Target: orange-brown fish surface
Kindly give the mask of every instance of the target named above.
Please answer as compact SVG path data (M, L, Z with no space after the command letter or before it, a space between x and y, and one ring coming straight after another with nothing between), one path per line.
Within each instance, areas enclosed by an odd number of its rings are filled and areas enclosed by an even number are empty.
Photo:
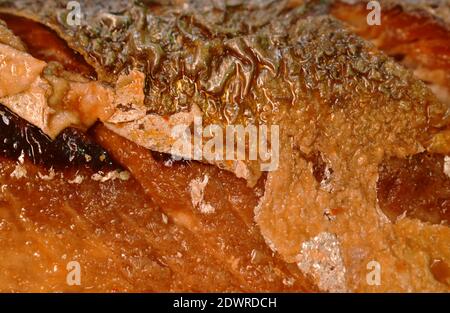
M367 25L367 1L159 1L143 2L80 0L81 19L70 20L66 1L1 1L0 8L0 220L0 292L53 292L263 291L334 292L450 291L450 108L449 104L450 40L447 1L381 1L381 25ZM205 125L279 126L279 138L267 139L272 148L278 140L279 156L277 167L265 173L260 159L223 162L216 160L174 160L170 128L183 123L192 127L196 118L202 118ZM79 285L69 282L74 263L80 266Z

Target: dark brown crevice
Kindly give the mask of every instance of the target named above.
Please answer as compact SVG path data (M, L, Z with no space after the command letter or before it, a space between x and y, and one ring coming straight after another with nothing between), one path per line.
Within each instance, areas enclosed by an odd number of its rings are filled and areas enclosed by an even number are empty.
M86 166L94 170L98 170L118 167L105 150L91 139L89 135L78 129L74 128L68 128L58 135L53 141L47 136L37 127L29 123L0 104L0 155L12 159L16 159L22 155L36 164L48 167L61 168Z
M401 216L412 218L416 218L428 223L450 225L450 178L444 172L445 156L438 154L431 154L425 152L405 159L393 158L386 159L379 165L379 178L377 184L377 196L380 208L394 223Z

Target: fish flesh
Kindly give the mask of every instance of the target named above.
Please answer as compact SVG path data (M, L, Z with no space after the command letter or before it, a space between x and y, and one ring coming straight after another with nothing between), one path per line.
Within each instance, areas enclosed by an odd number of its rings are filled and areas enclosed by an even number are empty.
M449 149L449 108L441 92L432 92L418 71L412 72L387 55L396 53L384 46L372 44L355 34L355 30L332 16L350 22L337 1L292 1L210 2L198 1L168 4L120 1L79 1L83 16L78 25L69 25L65 1L0 1L0 12L12 30L15 16L40 23L51 29L77 53L71 67L53 55L48 59L31 51L6 28L0 28L0 51L9 59L1 70L7 73L23 59L33 71L17 77L19 90L12 89L0 81L1 103L52 138L58 138L68 126L92 132L80 142L101 146L115 162L132 174L131 182L109 182L114 175L100 177L104 182L83 184L83 193L104 193L118 199L104 202L113 208L119 202L117 212L146 208L138 214L163 214L162 225L169 220L193 238L209 238L190 250L191 256L200 254L213 260L205 276L224 275L216 289L211 282L196 282L173 261L161 262L161 255L180 245L180 238L159 249L151 242L162 239L123 214L115 235L126 236L128 226L134 237L146 236L147 246L157 248L148 282L126 272L126 281L107 280L93 290L146 290L153 279L162 279L153 285L156 290L233 290L256 291L270 290L377 291L449 291L448 276L442 275L450 263L447 189L450 183L444 170ZM170 129L177 124L191 125L198 116L207 125L278 125L280 154L278 169L264 174L260 169L261 160L226 164L212 163L236 175L199 162L175 163L170 159L159 161L154 152L171 153ZM140 270L139 264L120 267L118 251L131 252L137 240L111 245L112 233L87 237L81 257L102 252L93 263L90 271L110 254L113 272ZM108 231L97 218L90 219L89 213L113 220L108 213L75 201L63 210L89 220L75 225L84 229L100 224L98 233ZM30 164L17 170L5 159L4 184L20 189L11 181L28 179L25 175L37 170ZM418 64L427 70L439 68L447 76L446 66L418 62L429 50L422 50L407 58L406 65ZM120 206L131 185L138 185L158 209L151 210L143 196L128 199L128 205ZM368 267L373 261L381 267L380 284L367 281ZM12 194L4 204L16 214L21 200ZM56 284L41 285L42 290L67 290L58 279ZM15 286L12 279L4 284L3 290L20 290L25 285ZM445 83L433 76L430 82L445 89ZM442 38L436 38L437 45L449 39L444 27ZM136 256L135 262L144 262L152 253ZM187 256L186 265L193 269L197 266ZM26 229L37 240L43 239L31 229ZM10 264L11 277L20 269ZM437 179L422 180L428 173ZM177 260L184 263L183 249ZM134 260L124 256L125 265ZM213 264L224 261L223 269ZM61 180L59 188L69 188ZM414 188L425 188L419 195ZM11 254L17 243L10 243ZM92 128L98 119L103 124ZM394 180L398 189L391 189Z

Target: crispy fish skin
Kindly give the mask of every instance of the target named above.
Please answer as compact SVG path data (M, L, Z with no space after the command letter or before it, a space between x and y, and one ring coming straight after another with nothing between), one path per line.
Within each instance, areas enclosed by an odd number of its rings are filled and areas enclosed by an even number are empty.
M188 110L196 103L210 121L267 123L265 102L261 94L275 85L283 89L271 99L292 103L300 91L290 89L290 83L283 75L285 71L284 64L298 61L289 53L298 46L294 34L297 20L328 13L332 1L308 1L288 10L288 2L275 3L268 1L237 2L232 6L206 4L202 1L187 2L182 5L163 6L158 10L126 1L112 1L107 4L93 0L80 1L80 8L83 15L80 26L68 26L66 18L70 11L66 7L66 1L0 1L0 11L28 17L52 28L74 49L82 54L91 65L98 71L100 80L115 84L120 74L136 69L145 73L145 102L148 112L165 115ZM418 10L419 5L401 4L406 8ZM323 47L316 47L315 53L323 53ZM388 1L386 7L393 6L395 2ZM307 91L314 88L306 87Z
M79 51L97 69L100 79L114 84L122 73L126 73L133 68L145 73L145 107L140 111L162 115L166 115L190 110L194 107L200 107L206 118L220 124L238 122L237 117L257 124L259 111L263 122L271 105L260 100L250 99L253 110L240 102L250 98L246 95L254 82L258 62L255 54L249 57L245 56L245 44L241 39L233 40L234 34L240 30L224 29L212 37L201 33L200 28L185 22L186 14L177 14L168 9L164 16L146 14L147 9L136 5L126 5L121 7L128 13L114 15L108 14L114 8L104 8L99 2L91 1L81 2L86 16L80 29L68 27L61 16L68 13L63 4L56 2L49 3L45 1L41 3L29 3L5 2L1 12L17 14L31 18L43 23L57 31L74 49ZM164 152L170 152L170 145L162 146L148 141L153 130L137 129L138 121L132 121L119 127L109 125L113 129L147 147ZM262 60L266 63L264 72L276 75L278 56L265 55L264 50L257 47L260 51ZM260 173L257 165L246 178L254 185ZM183 60L193 60L190 68L181 64ZM251 98L265 97L263 90ZM241 61L233 56L234 53L242 55ZM157 120L146 124L161 124ZM163 139L167 141L169 136L163 133ZM132 130L122 129L131 124ZM191 73L179 77L184 72ZM230 38L230 43L223 42ZM186 11L188 17L193 15ZM231 166L238 169L236 164ZM212 73L207 73L213 68Z
M428 264L429 259L438 258L448 263L449 255L445 248L449 238L448 227L423 223L408 218L395 223L389 222L376 207L376 185L378 166L385 156L404 157L422 152L432 136L448 123L447 108L434 97L430 91L409 72L365 42L348 32L334 19L320 15L323 7L305 4L287 12L265 7L252 10L240 7L227 9L224 26L236 25L243 26L230 29L214 28L215 15L204 17L187 9L181 16L167 8L139 19L126 12L132 19L131 27L137 27L136 21L142 21L139 38L125 36L123 45L114 40L108 32L103 37L101 26L95 36L108 40L95 44L90 40L74 40L86 31L68 36L53 14L41 16L41 20L69 39L73 48L83 50L93 64L102 66L98 78L107 80L106 73L111 73L110 83L123 69L138 68L146 74L146 104L150 112L164 115L182 111L179 105L184 95L199 107L212 123L221 120L231 123L246 122L253 116L258 123L278 123L281 127L281 156L279 170L269 174L264 197L257 210L257 221L268 243L289 262L298 262L300 268L317 279L321 288L329 291L448 290L431 276ZM328 165L333 169L329 188L324 188L315 178L307 155L319 150ZM381 287L366 284L366 264L373 259L381 263L384 275ZM266 23L249 27L240 16L247 11L251 22L252 16L272 12ZM126 61L108 64L106 56L113 44L118 44ZM339 280L332 281L333 268L340 270ZM207 99L213 101L215 110L208 113ZM326 210L332 210L336 216L329 221L326 217ZM142 7L134 6L128 12L146 12ZM91 20L85 28L101 25ZM152 61L143 65L140 60ZM328 251L320 251L320 244ZM145 58L135 51L144 52ZM134 50L126 47L141 47ZM184 63L180 59L193 61ZM251 114L244 114L247 108Z
M80 10L83 15L80 26L69 26L67 20L68 11L65 1L44 1L2 1L0 12L16 14L30 18L46 25L54 30L74 49L83 55L96 70L100 81L115 85L121 76L128 75L132 70L144 73L144 106L139 109L135 119L128 119L126 123L107 123L110 129L150 149L171 153L170 135L165 132L155 134L155 127L161 130L159 116L166 116L184 112L181 118L189 125L196 114L194 108L199 108L205 124L276 124L276 113L284 107L296 107L298 99L318 95L329 104L336 103L349 96L339 83L326 86L324 80L331 82L343 75L336 68L352 65L353 68L367 66L356 51L352 59L337 61L330 76L324 76L319 63L300 70L301 64L310 57L301 54L302 45L297 36L302 33L297 28L298 21L310 16L312 20L328 12L330 1L308 1L289 8L289 2L256 1L214 5L196 1L170 6L162 5L156 8L125 1L117 1L105 4L101 1L80 1ZM378 84L393 96L398 96L405 87L392 82L392 69L387 70L380 66L385 61L381 55L377 68L371 68L371 74L382 77ZM260 175L260 162L246 162L246 171L239 173L239 163L235 162L226 168L247 179L250 185L254 185ZM328 47L316 46L309 53L316 56L325 53L335 54ZM118 114L127 115L127 103L117 107ZM362 75L356 70L355 82Z

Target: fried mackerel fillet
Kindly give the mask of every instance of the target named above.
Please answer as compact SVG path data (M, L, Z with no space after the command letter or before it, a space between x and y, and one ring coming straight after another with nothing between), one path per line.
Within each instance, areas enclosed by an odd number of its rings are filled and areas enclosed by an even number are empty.
M270 290L269 282L273 268L284 285L299 288L294 285L302 276L292 268L293 263L323 291L448 291L450 258L448 217L449 162L445 156L449 151L448 107L408 70L347 29L342 23L329 16L331 1L266 1L226 4L196 2L167 5L121 2L80 1L83 14L80 27L67 25L68 10L59 1L1 1L0 12L22 16L42 23L54 30L95 69L97 79L67 71L53 64L40 61L25 52L21 44L14 44L6 30L0 37L2 52L15 64L25 61L33 71L27 71L16 90L7 88L6 81L0 81L0 102L54 138L67 125L88 127L99 118L105 126L96 129L96 139L125 167L170 218L199 238L216 237L223 221L226 225L223 249L214 242L205 242L205 251L212 251L214 261L232 255L238 257L229 264L230 272L237 281L230 289L250 289L248 282L257 277L258 269L265 273L258 290ZM250 248L260 241L258 236L245 236L236 225L252 225L246 208L257 198L243 182L236 191L232 187L236 179L214 168L205 171L204 165L167 167L158 165L146 148L167 153L171 143L168 128L179 123L191 124L195 116L202 116L205 124L274 124L280 127L280 158L278 168L259 181L264 185L264 194L255 206L255 220L266 243L277 254L274 260L263 258L263 266L239 276L245 266L260 258ZM211 183L216 190L224 190L228 197L205 197L220 212L220 216L191 213L196 209L186 191L197 178L199 185ZM254 186L261 174L257 165L246 162L244 166L237 164L219 164ZM373 283L370 264L379 264L381 271L381 281ZM35 103L39 100L42 120L33 120ZM170 269L177 272L177 261L171 258ZM252 260L239 259L248 252ZM30 94L40 96L29 102ZM234 243L240 252L230 250ZM286 262L279 264L278 255Z

